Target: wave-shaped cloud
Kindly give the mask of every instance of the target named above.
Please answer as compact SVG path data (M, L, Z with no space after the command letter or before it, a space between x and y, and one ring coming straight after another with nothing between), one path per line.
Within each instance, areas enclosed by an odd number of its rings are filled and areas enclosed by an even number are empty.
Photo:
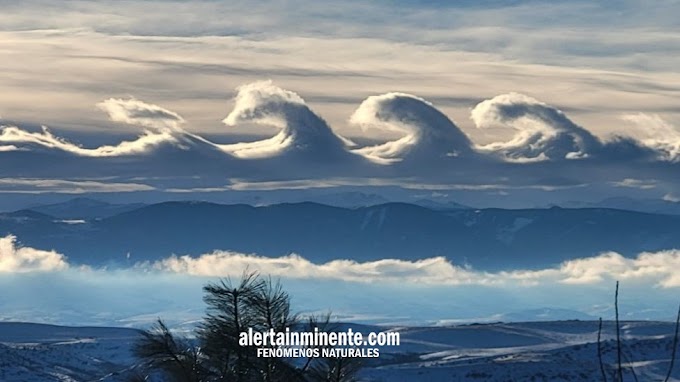
M112 121L135 125L161 130L167 130L176 131L181 130L181 126L185 121L180 115L174 112L156 105L147 103L134 98L126 99L121 99L111 98L97 104L98 108L107 113Z
M353 151L377 162L388 163L402 160L406 158L436 158L457 157L463 155L468 155L471 151L471 143L468 137L446 116L426 100L413 95L402 93L388 93L382 95L367 97L350 118L350 123L358 125L364 128L377 128L407 133L403 138L374 146L364 147Z
M443 113L427 101L416 96L402 93L390 93L366 98L350 117L350 123L366 128L376 128L406 133L402 138L376 145L358 148L350 141L336 134L324 120L312 110L298 94L274 85L271 81L259 81L240 86L237 90L233 109L223 121L226 125L261 124L280 129L273 137L257 141L228 144L216 143L184 129L185 119L176 112L133 98L126 99L110 98L96 105L113 121L139 126L144 130L136 139L98 147L88 148L57 136L45 127L40 131L29 131L16 126L0 126L0 153L7 156L14 152L58 152L80 157L105 158L125 156L148 156L166 149L183 151L196 160L209 157L212 163L235 159L252 160L284 157L301 159L305 163L326 162L358 163L433 162L454 157L483 159L484 155L492 161L520 163L595 158L613 161L640 159L675 162L680 160L680 132L658 117L641 114L624 116L625 120L645 127L644 137L618 136L611 141L603 142L587 130L575 124L561 111L535 99L518 93L503 94L480 103L471 111L471 117L477 128L510 128L516 132L510 140L475 146L465 133ZM366 166L366 175L381 175L377 166ZM162 161L168 159L167 155L158 158Z
M658 115L641 113L635 114L627 114L621 117L623 120L633 124L641 129L638 140L639 143L657 153L660 160L675 162L680 161L680 130L666 121Z
M222 122L229 126L247 123L252 123L271 126L282 130L272 138L259 141L224 145L219 146L224 150L239 158L250 159L267 157L294 152L300 152L313 153L318 158L333 156L346 153L346 148L351 142L335 134L324 120L310 109L303 99L297 94L274 85L271 81L258 81L238 87L234 108Z
M146 131L136 139L129 141L123 141L115 145L105 145L94 148L85 148L67 140L56 136L45 126L41 132L30 132L15 126L2 126L0 132L0 151L54 150L84 157L111 157L142 154L147 153L157 147L168 144L176 145L180 143L176 136L167 131L155 132Z
M517 93L508 93L484 101L475 106L471 113L471 117L477 128L492 128L497 127L514 129L516 132L512 139L478 146L479 150L495 153L509 161L518 162L531 162L547 160L578 159L589 157L593 152L601 148L602 144L597 138L588 131L572 122L563 112L531 97Z
M217 145L197 135L188 132L181 127L186 122L179 114L156 105L141 101L134 98L126 99L119 99L111 98L97 104L98 108L107 113L111 121L135 125L144 128L143 132L134 140L120 142L114 145L104 145L93 148L86 148L60 137L54 135L47 127L43 127L41 132L31 132L15 126L2 126L0 133L0 151L54 150L83 157L113 157L149 154L162 147L172 147L185 150L202 146L215 151L222 151Z
M22 247L17 244L17 240L15 236L9 235L0 239L0 273L13 273L36 272L59 271L69 268L69 265L64 255L58 253L54 251L49 251L41 250L29 247Z

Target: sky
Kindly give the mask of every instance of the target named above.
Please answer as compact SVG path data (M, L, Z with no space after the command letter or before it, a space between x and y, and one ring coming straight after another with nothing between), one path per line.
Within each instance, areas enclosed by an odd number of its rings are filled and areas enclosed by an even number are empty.
M93 106L104 99L131 95L178 112L191 123L186 128L194 132L229 132L219 122L228 112L236 86L267 78L302 95L340 134L351 136L365 134L346 122L354 109L368 96L393 91L407 92L432 101L480 143L491 140L503 131L477 132L470 120L468 111L479 101L512 91L523 93L567 111L576 122L601 135L636 128L621 122L621 115L636 113L655 114L671 122L677 122L678 45L677 1L660 1L651 6L643 1L569 1L549 2L535 1L447 2L407 1L347 2L332 5L304 0L259 2L237 1L171 2L44 1L4 2L0 20L3 78L1 83L0 114L6 119L78 130L106 131L135 130L134 126L112 124Z
M677 103L680 81L680 30L677 19L678 1L657 1L653 5L640 1L525 1L455 2L403 0L331 4L308 1L29 1L2 1L0 20L0 71L0 164L0 191L8 195L54 193L46 184L72 184L67 193L88 193L94 183L101 190L162 193L202 191L218 194L244 183L290 188L290 182L307 182L308 187L325 187L329 184L359 187L374 179L380 186L413 187L414 183L435 190L482 189L491 201L495 193L505 197L499 206L528 206L534 190L579 190L541 195L540 203L602 198L612 195L677 200L675 173L680 156L680 117Z
M677 203L680 199L680 72L680 0L544 1L535 0L449 1L402 0L323 2L307 0L267 1L0 1L0 208L7 210L44 201L91 195L120 202L195 199L221 200L236 193L342 189L443 199L480 207L524 207L620 196ZM295 273L283 275L303 302L299 309L326 309L322 300L304 300L310 278L335 295L335 309L351 318L371 317L380 322L402 317L398 311L428 311L420 320L498 319L498 314L557 305L581 314L611 316L611 287L616 276L625 278L634 318L669 318L674 312L678 252L673 250L625 259L613 253L578 259L549 269L492 274L459 267L442 258L405 262L312 264L302 256L265 260L254 254L215 253L193 258L170 256L164 261L119 271L83 268L48 248L21 248L19 238L0 238L0 283L17 292L0 297L9 319L40 317L49 322L129 323L150 322L169 301L149 291L176 285L172 317L192 320L201 315L200 284L247 260L272 273L282 264ZM63 286L57 292L74 298L43 302L44 310L37 312L34 298L46 292L54 281ZM392 312L368 309L393 294L396 287L404 297ZM441 304L454 292L488 305ZM116 317L96 317L102 301L121 310ZM365 298L359 302L347 298L360 292ZM134 289L119 282L124 278L134 281ZM409 277L405 285L394 285L405 274Z

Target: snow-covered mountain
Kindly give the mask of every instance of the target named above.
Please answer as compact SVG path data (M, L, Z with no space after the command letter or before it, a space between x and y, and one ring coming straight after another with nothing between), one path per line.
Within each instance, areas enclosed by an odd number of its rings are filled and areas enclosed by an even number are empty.
M386 330L397 330L401 336L400 346L381 348L379 359L368 359L359 375L359 381L366 382L392 381L397 382L494 381L601 381L601 373L597 359L597 321L550 321L548 322L479 324L439 327L406 327L392 328L346 324L342 325L362 332ZM82 328L23 323L6 323L0 323L0 380L5 382L94 381L124 381L137 362L130 352L132 343L140 337L138 330L117 328ZM658 381L664 378L670 362L674 326L670 322L622 322L625 381L633 380L633 370L638 381ZM612 322L604 322L602 344L605 370L611 381L616 367L615 327ZM675 382L680 376L679 369L672 373Z
M447 209L435 210L407 203L391 203L355 208L342 208L313 203L287 203L255 207L248 205L226 205L202 202L167 202L146 206L105 218L73 222L30 210L0 214L0 236L14 234L22 244L36 248L50 248L67 255L73 263L96 265L124 260L128 252L137 261L162 259L174 253L200 255L217 249L259 254L265 256L280 256L293 252L315 262L346 258L362 261L392 258L415 260L429 257L444 256L457 264L469 264L478 269L536 268L548 266L577 257L593 256L605 251L614 251L630 257L644 251L656 251L680 247L680 216L635 212L600 208L566 209L560 208L515 210L499 209Z

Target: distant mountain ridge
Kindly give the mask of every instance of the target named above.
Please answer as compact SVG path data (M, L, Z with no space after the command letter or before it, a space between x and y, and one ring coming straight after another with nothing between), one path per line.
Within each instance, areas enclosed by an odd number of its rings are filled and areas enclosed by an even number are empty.
M597 202L579 202L577 201L562 203L561 206L567 208L610 208L634 211L667 214L680 215L680 203L672 201L660 199L638 199L627 197L611 197Z
M144 203L110 203L102 200L86 197L79 197L56 203L32 205L22 208L22 210L30 210L63 219L89 219L110 217L125 212L134 210L149 205ZM255 206L264 206L273 204L310 202L332 206L347 208L359 208L389 203L394 201L377 194L354 191L312 195L302 195L298 198L288 196L276 198L264 198L260 196L245 197L235 202L219 204L245 204ZM410 203L433 209L466 209L470 207L451 201L437 201L421 198Z
M145 204L141 203L119 204L108 203L100 200L83 197L79 197L60 203L46 204L29 207L30 210L46 214L57 218L68 219L84 219L101 218L113 216L123 212L130 211L144 206Z
M294 252L314 262L323 262L340 258L361 261L395 258L411 260L443 255L457 264L469 264L478 269L538 268L556 264L564 260L592 256L605 251L615 251L631 256L643 251L654 251L680 247L680 216L597 208L575 209L560 208L511 210L499 209L481 209L435 210L407 203L391 203L359 208L334 207L310 202L277 204L268 206L226 205L203 202L166 202L145 206L104 218L88 220L80 224L69 224L44 214L28 211L0 214L0 235L13 234L26 246L56 250L67 255L73 262L89 264L116 264L165 258L173 254L203 254L219 249L277 257Z

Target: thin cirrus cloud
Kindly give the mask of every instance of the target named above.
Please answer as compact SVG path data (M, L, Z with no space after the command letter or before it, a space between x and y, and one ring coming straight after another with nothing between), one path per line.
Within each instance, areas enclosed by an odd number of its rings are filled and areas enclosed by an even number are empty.
M134 183L110 182L90 180L74 180L52 179L24 178L0 178L0 193L34 194L51 193L76 194L99 193L135 192L144 191L152 191L155 187L140 183Z

